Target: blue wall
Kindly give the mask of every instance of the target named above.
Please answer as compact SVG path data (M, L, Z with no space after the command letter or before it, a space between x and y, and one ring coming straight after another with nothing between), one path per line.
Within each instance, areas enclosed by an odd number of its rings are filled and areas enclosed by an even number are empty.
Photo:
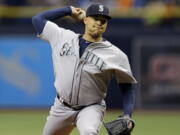
M45 107L50 106L53 102L55 94L55 90L53 86L54 77L53 73L53 69L51 59L51 50L49 44L39 39L30 35L28 36L4 36L0 37L0 107Z

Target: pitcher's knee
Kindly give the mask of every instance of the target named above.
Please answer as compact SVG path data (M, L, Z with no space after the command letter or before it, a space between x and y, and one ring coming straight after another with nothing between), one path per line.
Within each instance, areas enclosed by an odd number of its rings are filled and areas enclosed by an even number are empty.
M80 135L99 135L97 130L91 128L87 128L85 129L84 129L80 131Z

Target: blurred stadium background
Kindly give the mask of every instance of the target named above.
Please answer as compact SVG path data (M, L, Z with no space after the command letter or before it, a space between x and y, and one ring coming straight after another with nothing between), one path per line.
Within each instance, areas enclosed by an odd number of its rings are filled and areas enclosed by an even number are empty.
M113 43L123 50L128 55L134 73L139 83L136 88L136 103L135 112L133 118L136 120L137 126L132 135L179 135L180 115L180 25L180 0L0 0L0 135L40 135L49 109L53 103L55 92L53 85L54 78L53 71L50 46L45 42L37 38L31 23L31 17L40 12L49 9L71 5L80 7L86 9L88 5L95 2L102 3L110 7L110 11L113 18L109 23L107 31L104 36ZM116 118L120 113L118 109L121 108L121 94L114 79L110 85L108 95L106 99L109 110L106 115L105 121L109 121ZM83 23L75 21L70 18L64 18L56 21L61 26L73 30L79 33L83 33ZM105 130L103 127L100 135L106 135ZM77 135L76 129L72 134Z

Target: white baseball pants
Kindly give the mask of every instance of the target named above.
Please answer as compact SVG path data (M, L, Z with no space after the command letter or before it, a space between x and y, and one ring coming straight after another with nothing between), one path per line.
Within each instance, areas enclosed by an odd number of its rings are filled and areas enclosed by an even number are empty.
M81 135L99 135L100 128L102 124L103 119L106 108L104 105L97 104L88 106L78 111L73 110L73 109L66 106L62 103L56 98L54 104L51 108L49 116L48 115L46 123L44 127L43 134L41 135L70 135L71 132L76 126Z

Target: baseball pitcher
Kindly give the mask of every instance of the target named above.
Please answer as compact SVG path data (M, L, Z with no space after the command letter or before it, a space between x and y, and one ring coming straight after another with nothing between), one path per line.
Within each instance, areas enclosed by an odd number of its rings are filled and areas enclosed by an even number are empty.
M109 9L105 6L101 4L92 4L87 8L86 13L84 10L72 6L68 7L49 10L38 14L32 18L32 23L40 38L49 42L52 50L52 57L54 69L55 79L54 85L56 89L57 95L55 98L54 105L51 107L42 135L68 135L71 133L72 129L76 127L79 131L80 135L98 135L101 126L103 122L103 117L106 109L106 105L104 100L106 96L108 84L113 77L116 77L118 83L121 88L123 97L123 114L114 122L105 124L109 134L120 134L119 129L123 129L124 126L126 131L130 132L134 126L134 122L131 119L134 103L134 89L131 88L136 81L132 74L128 59L125 53L108 41L102 36L106 29L108 22L111 18L109 14ZM85 27L84 34L78 34L70 30L59 27L54 21L65 16L70 16L76 19L84 22Z

